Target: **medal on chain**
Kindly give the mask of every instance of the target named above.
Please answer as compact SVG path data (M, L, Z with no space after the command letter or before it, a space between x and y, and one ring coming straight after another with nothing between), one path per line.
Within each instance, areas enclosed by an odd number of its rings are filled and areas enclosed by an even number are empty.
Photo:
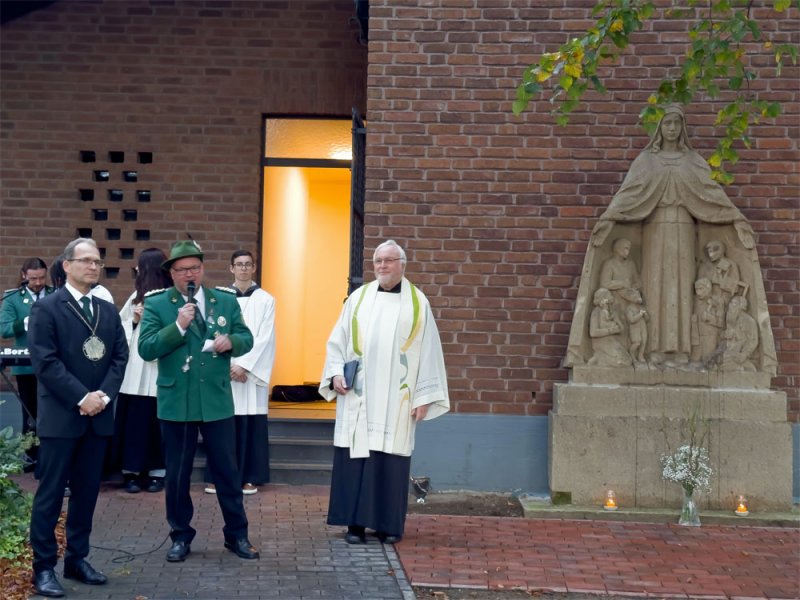
M94 327L88 322L83 314L72 305L68 305L86 326L90 331L90 336L82 343L82 349L85 356L90 360L95 362L100 360L105 356L106 350L106 346L102 339L95 334L100 322L100 305L97 306L97 318Z

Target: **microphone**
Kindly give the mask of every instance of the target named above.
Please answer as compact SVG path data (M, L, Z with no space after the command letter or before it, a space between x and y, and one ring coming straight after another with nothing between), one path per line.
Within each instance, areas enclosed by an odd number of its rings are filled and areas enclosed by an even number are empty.
M191 303L196 304L195 295L196 289L196 285L194 281L189 281L187 285L187 297L188 295L187 303Z

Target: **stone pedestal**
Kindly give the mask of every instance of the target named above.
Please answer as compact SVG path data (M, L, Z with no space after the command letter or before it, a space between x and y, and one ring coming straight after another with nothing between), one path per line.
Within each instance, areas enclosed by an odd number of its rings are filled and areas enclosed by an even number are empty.
M736 496L743 493L750 502L750 511L790 511L792 506L791 427L786 418L786 398L784 393L761 389L746 389L735 374L690 374L668 370L612 369L580 366L574 368L570 383L555 385L554 407L550 414L549 465L551 494L569 493L574 505L601 505L607 488L615 490L620 506L650 508L677 507L681 506L681 486L662 479L660 457L681 445L681 423L695 408L710 421L710 437L707 445L713 470L710 493L700 497L701 508L733 510Z

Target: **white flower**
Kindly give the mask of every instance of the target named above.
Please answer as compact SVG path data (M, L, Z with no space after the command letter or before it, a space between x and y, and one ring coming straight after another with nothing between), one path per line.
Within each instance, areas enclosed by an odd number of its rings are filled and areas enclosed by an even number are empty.
M688 493L695 491L705 491L710 490L710 479L713 472L709 463L708 451L704 448L688 445L683 445L673 454L662 455L661 462L663 467L662 476L667 480L681 484Z

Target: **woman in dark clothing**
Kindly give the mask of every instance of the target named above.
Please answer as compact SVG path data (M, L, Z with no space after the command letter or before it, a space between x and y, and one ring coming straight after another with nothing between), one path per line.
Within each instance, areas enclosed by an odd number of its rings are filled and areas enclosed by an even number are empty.
M150 492L163 491L164 463L160 430L156 410L156 390L157 366L155 362L143 361L138 352L138 326L143 310L145 295L150 291L171 287L170 277L160 266L167 258L160 249L151 248L143 251L139 257L134 291L120 311L120 317L129 343L130 353L123 382L117 402L116 417L116 438L126 492L137 493L143 488Z

